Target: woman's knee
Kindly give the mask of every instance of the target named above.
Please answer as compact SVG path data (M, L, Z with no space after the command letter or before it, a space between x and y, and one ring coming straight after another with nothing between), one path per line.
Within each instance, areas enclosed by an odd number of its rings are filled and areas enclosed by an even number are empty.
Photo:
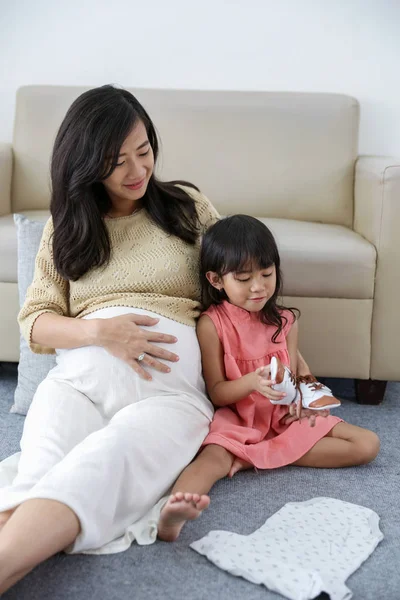
M363 430L362 434L354 441L355 447L355 453L357 460L357 464L367 464L374 460L378 454L380 449L380 442L379 438L376 433L369 430Z

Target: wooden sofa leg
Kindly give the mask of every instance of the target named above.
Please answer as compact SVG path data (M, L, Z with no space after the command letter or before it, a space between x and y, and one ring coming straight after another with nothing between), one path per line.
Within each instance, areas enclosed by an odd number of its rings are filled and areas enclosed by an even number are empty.
M355 387L356 399L359 404L370 405L376 405L380 404L383 400L386 388L387 381L367 379L368 380L359 379L355 379Z

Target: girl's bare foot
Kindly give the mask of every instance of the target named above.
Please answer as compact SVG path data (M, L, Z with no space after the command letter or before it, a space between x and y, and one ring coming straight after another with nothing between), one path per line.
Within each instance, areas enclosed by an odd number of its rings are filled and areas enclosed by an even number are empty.
M253 465L250 463L238 458L235 458L233 462L230 470L228 474L229 479L230 478L234 476L234 474L241 470L245 470L253 468Z
M173 541L177 539L183 526L187 520L193 520L199 517L203 510L209 507L210 498L206 495L178 492L171 495L161 512L158 527L158 537L165 541Z

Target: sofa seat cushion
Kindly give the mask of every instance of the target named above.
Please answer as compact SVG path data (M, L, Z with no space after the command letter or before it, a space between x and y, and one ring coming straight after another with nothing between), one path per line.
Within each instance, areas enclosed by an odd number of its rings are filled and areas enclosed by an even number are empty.
M17 233L12 213L4 216L0 216L0 254L1 258L0 265L0 282L7 283L17 283ZM20 213L33 221L46 221L49 217L49 212L44 210L31 210Z
M376 251L374 246L357 233L343 226L307 222L283 219L266 219L261 219L272 231L277 241L281 257L281 266L284 281L283 292L287 296L360 299L372 299L374 295L374 283L376 267Z

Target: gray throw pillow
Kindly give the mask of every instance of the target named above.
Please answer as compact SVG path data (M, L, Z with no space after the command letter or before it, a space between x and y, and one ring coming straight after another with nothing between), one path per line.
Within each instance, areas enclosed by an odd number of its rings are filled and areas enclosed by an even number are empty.
M44 355L34 354L29 348L25 340L21 335L20 340L20 357L18 369L18 381L14 397L14 403L10 412L26 415L39 383L46 377L50 369L55 366L55 355ZM18 286L20 307L24 302L27 290L33 279L36 254L37 254L44 227L46 221L33 221L20 214L14 214L14 220L17 230L18 254Z

